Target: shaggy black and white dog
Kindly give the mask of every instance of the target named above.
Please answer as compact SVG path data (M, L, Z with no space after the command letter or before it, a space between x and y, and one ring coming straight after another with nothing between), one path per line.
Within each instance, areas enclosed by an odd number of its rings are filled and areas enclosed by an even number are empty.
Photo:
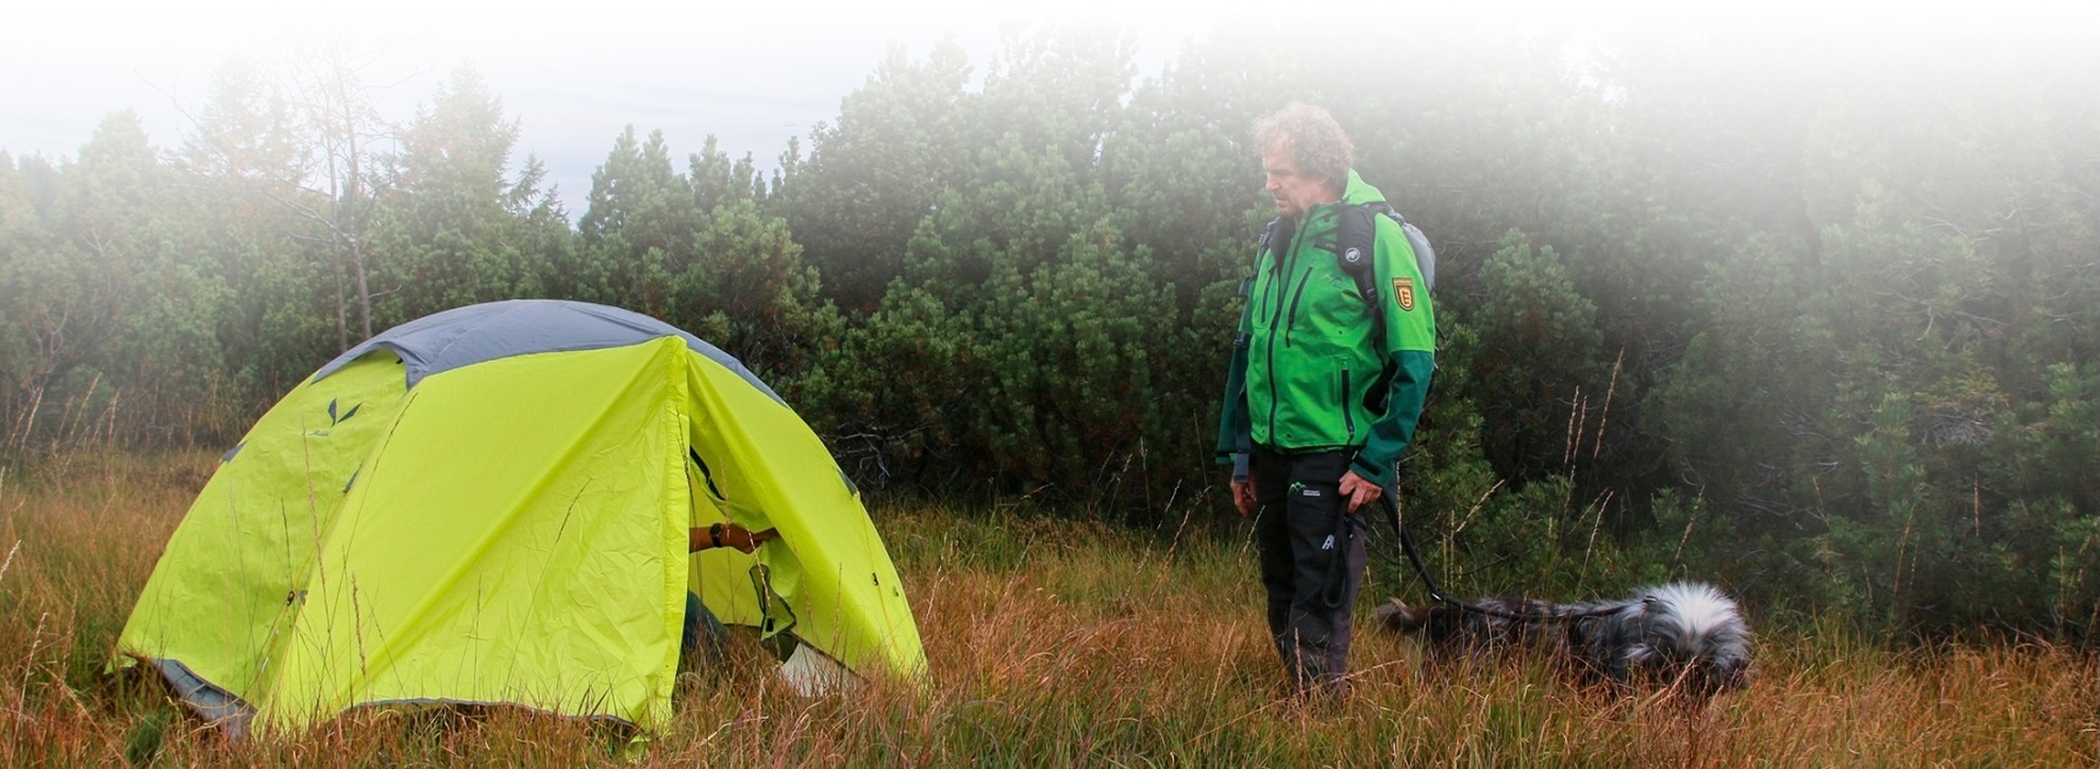
M1413 608L1394 598L1375 612L1378 626L1425 640L1425 664L1432 669L1460 658L1513 647L1543 648L1585 680L1672 686L1703 696L1742 688L1748 681L1751 653L1750 631L1735 602L1711 585L1695 583L1672 583L1642 590L1627 600L1580 604L1558 604L1528 599L1484 599L1473 604L1497 613L1483 613L1441 603Z

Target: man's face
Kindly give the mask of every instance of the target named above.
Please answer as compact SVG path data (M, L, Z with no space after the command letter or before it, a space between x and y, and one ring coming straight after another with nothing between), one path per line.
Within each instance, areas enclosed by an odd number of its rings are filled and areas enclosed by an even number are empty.
M1332 192L1329 182L1325 177L1311 176L1302 172L1287 145L1280 141L1271 144L1263 153L1263 164L1266 176L1265 190L1274 198L1278 216L1295 217L1315 204L1333 202L1339 198Z

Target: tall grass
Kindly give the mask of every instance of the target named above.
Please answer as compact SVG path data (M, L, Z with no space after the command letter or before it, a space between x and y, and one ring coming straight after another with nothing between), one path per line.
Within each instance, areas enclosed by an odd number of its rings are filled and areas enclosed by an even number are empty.
M933 684L919 691L879 681L823 699L800 699L768 673L770 657L750 637L735 638L725 668L682 678L674 726L635 745L608 727L509 709L352 712L298 739L228 742L179 710L151 678L105 674L103 664L161 546L216 460L207 455L80 454L0 478L0 765L201 765L430 766L652 764L921 766L1514 765L1822 766L1829 765L2093 765L2100 760L2100 667L2090 656L2033 644L1896 649L1834 621L1797 628L1761 627L1757 679L1749 690L1702 705L1656 695L1619 696L1567 684L1536 659L1498 660L1424 681L1410 644L1361 627L1353 659L1357 693L1339 705L1301 706L1280 698L1282 674L1263 627L1253 554L1234 526L1189 526L1171 541L1053 517L916 504L878 509L878 522L907 579L930 659ZM1411 585L1368 585L1365 605Z

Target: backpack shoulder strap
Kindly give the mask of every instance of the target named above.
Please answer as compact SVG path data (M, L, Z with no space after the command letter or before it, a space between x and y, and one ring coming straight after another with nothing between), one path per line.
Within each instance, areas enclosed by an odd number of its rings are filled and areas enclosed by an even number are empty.
M1376 217L1382 212L1393 211L1382 200L1371 203L1343 206L1340 212L1336 235L1336 257L1339 268L1352 279L1369 315L1375 340L1385 340L1386 330L1385 300L1378 288L1375 272ZM1374 383L1367 394L1367 403L1375 413L1383 413L1387 386L1393 373L1388 367Z
M1344 207L1337 235L1337 256L1343 270L1354 276L1367 301L1371 300L1376 287L1371 285L1370 267L1376 235L1376 215L1384 215L1400 225L1415 257L1425 291L1433 291L1435 284L1436 256L1425 234L1409 222L1386 201L1373 201L1367 203ZM1365 271L1359 276L1358 269Z
M1279 217L1271 220L1265 227L1260 237L1255 255L1257 262L1262 253L1269 251L1281 234L1283 219Z
M1340 268L1353 279L1362 298L1375 314L1382 310L1383 304L1377 290L1374 265L1374 248L1376 233L1376 217L1379 213L1393 211L1383 201L1341 207L1336 236L1336 257Z

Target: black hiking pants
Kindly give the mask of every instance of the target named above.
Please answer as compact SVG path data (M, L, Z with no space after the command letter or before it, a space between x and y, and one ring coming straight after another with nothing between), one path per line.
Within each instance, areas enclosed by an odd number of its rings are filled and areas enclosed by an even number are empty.
M1351 636L1350 615L1367 561L1361 516L1350 514L1337 486L1352 456L1347 450L1283 455L1258 446L1252 452L1250 471L1256 494L1255 538L1259 549L1262 579L1267 594L1268 624L1295 693L1303 695L1316 688L1337 697L1347 694L1346 668Z

